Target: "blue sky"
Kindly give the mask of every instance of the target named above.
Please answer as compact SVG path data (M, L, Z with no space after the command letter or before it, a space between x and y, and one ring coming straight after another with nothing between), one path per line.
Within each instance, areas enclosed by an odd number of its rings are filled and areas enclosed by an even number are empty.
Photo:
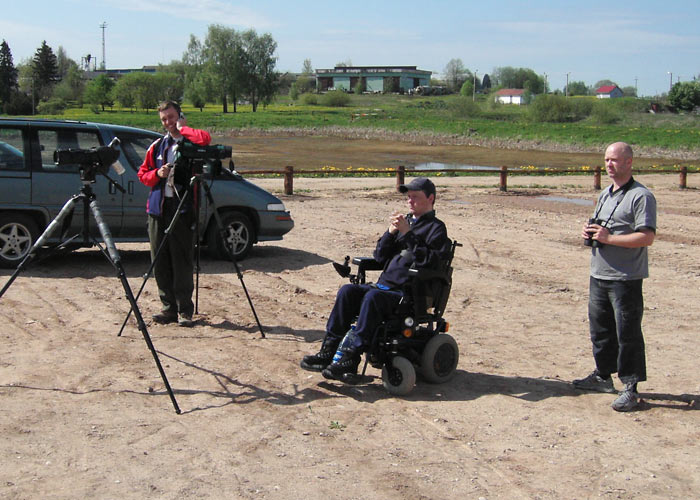
M167 2L147 0L6 1L0 21L0 37L8 42L16 65L33 55L44 39L56 51L61 45L76 62L89 53L102 61L102 22L106 23L106 62L108 68L140 67L180 59L192 34L203 40L210 24L221 24L239 30L252 28L260 33L269 32L278 43L278 71L301 71L304 59L310 59L314 68L330 68L339 62L350 61L355 65L410 65L441 74L450 59L458 58L480 77L499 66L527 67L546 75L551 89L564 89L566 78L592 85L601 79L610 79L622 86L638 86L639 95L654 95L668 90L672 72L673 83L700 76L700 35L696 26L700 17L700 0L682 0L550 1L414 0L364 2L264 0L250 1L216 0L171 0Z

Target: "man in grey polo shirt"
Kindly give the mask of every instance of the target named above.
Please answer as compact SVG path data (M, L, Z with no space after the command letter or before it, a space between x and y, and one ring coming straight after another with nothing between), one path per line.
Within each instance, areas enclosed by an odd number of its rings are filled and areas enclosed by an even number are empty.
M654 242L656 231L656 201L652 193L632 177L633 151L627 143L618 142L610 145L605 151L605 165L612 184L599 195L593 218L583 227L584 244L592 247L588 314L596 369L587 377L572 382L577 389L615 393L611 374L616 373L625 386L611 406L615 411L630 411L638 405L637 383L646 380L645 346L641 326L643 311L642 281L649 276L647 248Z

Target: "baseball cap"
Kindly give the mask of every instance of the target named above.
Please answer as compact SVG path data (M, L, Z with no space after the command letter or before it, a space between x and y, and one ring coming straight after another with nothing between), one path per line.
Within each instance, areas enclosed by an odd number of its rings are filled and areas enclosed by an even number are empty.
M414 179L408 184L400 185L398 188L401 193L405 193L408 191L423 191L427 197L431 195L436 195L436 189L434 184L427 178L423 177L419 177Z

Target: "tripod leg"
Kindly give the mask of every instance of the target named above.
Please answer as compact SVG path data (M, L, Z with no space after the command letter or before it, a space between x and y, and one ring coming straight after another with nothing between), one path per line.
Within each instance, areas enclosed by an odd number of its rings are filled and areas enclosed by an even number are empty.
M180 200L176 211L169 225L165 231L165 234L152 260L152 262L148 270L144 276L144 279L135 298L137 302L140 296L144 289L147 282L151 275L161 253L164 248L170 234L180 216L181 209L189 193L187 190ZM120 337L128 321L133 310L133 306L128 312L119 331L118 335Z
M39 248L43 246L50 236L57 228L61 226L63 220L71 216L75 205L79 200L83 199L84 195L80 194L72 197L67 201L54 219L49 224L31 248L28 253L18 266L0 292L1 298L29 261L34 258Z
M93 198L90 204L90 208L95 219L113 264L117 270L118 275L137 321L138 326L149 349L150 350L175 410L178 415L181 412L162 366L143 319L125 274L120 257L111 235L109 228L103 219L97 201Z
M200 188L200 181L195 177L193 177L194 181L195 196L194 197L194 212L196 217L195 226L196 261L195 270L196 268L195 295L195 314L199 314L198 308L199 296L199 283L201 259L200 223L200 197L201 193Z
M205 182L201 184L204 188L208 201L212 207L212 211L216 221L220 235L230 255L238 277L246 296L262 337L265 338L265 334L256 312L250 296L244 282L242 274L238 265L234 250L230 245L226 237L225 230L216 206L208 184Z

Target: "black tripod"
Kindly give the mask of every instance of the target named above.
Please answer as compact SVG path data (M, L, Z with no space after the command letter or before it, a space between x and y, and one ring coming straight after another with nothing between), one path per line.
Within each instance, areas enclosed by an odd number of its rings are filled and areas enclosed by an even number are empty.
M63 224L65 229L69 226L73 213L75 205L82 201L83 205L83 237L86 243L90 242L89 227L89 211L91 211L106 247L106 251L100 244L93 240L103 254L115 268L136 318L139 328L148 347L151 352L167 391L177 414L181 412L152 342L144 321L125 275L120 256L112 238L110 230L103 218L95 196L90 185L95 182L94 171L84 166L81 170L81 179L83 183L80 193L71 197L37 240L0 292L1 298L22 270L36 255L39 248L43 246L53 232ZM124 192L123 188L106 175L105 176L114 186Z
M244 281L235 256L235 250L226 236L226 231L223 225L209 186L206 182L202 182L203 174L195 174L190 179L188 189L184 190L172 220L166 229L165 234L158 247L151 264L145 275L141 286L136 296L137 302L150 277L157 262L177 221L181 214L183 206L193 190L198 193L201 185L203 187L215 218L219 233L230 256L252 312L257 324L262 338L265 338L265 334ZM200 266L199 261L199 242L197 246L196 279L196 294L195 311L198 311L198 294ZM196 223L195 237L199 240L199 195L195 203ZM130 310L125 318L118 335L120 336L129 318L132 311Z

